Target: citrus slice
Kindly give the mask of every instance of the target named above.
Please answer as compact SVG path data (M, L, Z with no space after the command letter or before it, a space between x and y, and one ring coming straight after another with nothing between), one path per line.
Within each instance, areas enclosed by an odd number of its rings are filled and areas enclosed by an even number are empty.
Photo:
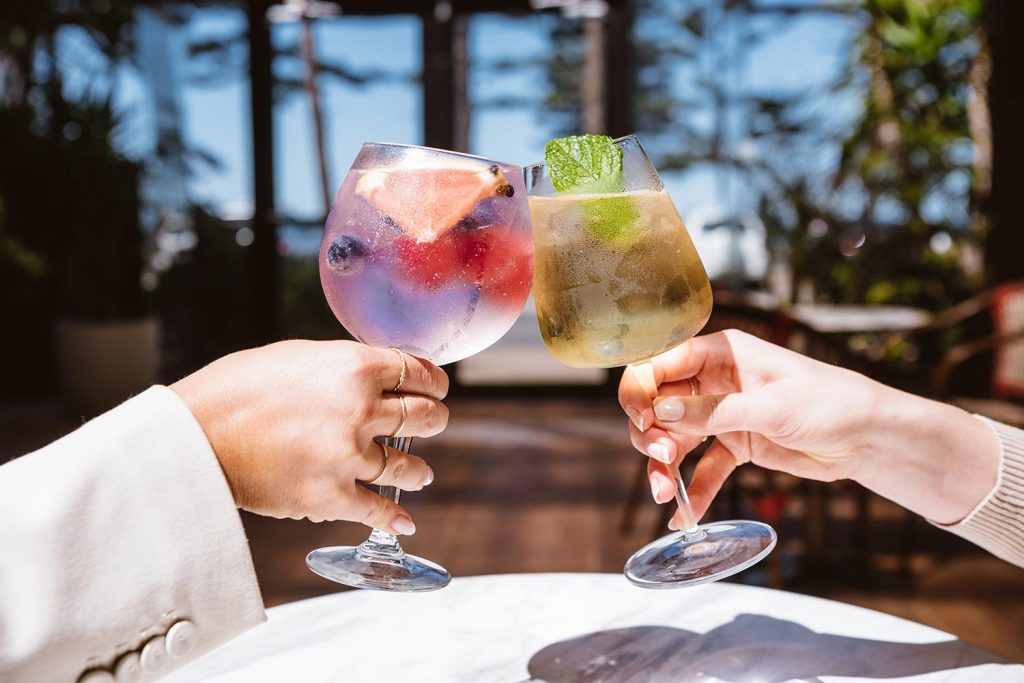
M511 197L512 189L498 165L487 165L473 169L459 168L408 168L366 173L356 184L355 191L400 228L406 235L420 243L432 242L455 226L482 199L499 193Z

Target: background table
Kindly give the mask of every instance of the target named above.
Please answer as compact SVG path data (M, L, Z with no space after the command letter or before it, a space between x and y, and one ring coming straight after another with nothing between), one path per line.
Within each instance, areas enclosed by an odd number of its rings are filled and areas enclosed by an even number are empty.
M835 602L778 591L731 584L714 584L671 591L648 591L633 587L620 575L584 574L524 574L459 578L443 591L416 595L350 591L269 609L269 622L171 675L167 683L290 681L305 683L333 681L514 683L533 680L557 683L599 681L621 683L703 681L751 682L885 680L1018 682L1024 680L1024 666L1012 664L937 630L891 616Z
M787 310L788 315L822 334L845 334L865 332L889 332L917 330L927 325L932 319L932 314L926 310L908 307L894 306L802 304L796 304Z

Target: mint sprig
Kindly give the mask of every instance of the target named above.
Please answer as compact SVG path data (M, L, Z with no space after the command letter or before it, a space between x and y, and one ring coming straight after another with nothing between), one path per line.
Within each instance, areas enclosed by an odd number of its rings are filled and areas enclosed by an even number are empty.
M554 188L559 192L590 193L601 193L618 192L622 190L622 151L613 144L612 138L604 135L583 135L555 139L548 142L545 147L545 162Z
M624 191L623 174L623 154L610 137L602 135L580 135L552 140L545 146L545 162L554 188L560 193L613 195L586 199L581 202L584 218L582 227L602 242L614 245L629 246L636 231L639 213L633 197L615 194Z

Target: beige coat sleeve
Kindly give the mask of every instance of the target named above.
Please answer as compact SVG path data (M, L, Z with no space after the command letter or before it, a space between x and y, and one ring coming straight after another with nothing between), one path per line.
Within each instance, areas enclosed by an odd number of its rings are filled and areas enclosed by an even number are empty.
M226 480L203 432L184 403L167 387L154 387L46 447L0 467L0 681L7 683L115 680L153 680L265 620L265 614L245 535Z

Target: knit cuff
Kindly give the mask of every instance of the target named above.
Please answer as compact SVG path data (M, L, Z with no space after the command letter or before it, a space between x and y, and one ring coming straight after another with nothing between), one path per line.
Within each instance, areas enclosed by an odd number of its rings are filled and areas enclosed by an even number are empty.
M970 541L999 557L1018 566L1024 567L1024 431L989 419L979 415L974 415L993 430L1001 444L1001 460L995 485L986 497L961 521L949 525L935 524Z

